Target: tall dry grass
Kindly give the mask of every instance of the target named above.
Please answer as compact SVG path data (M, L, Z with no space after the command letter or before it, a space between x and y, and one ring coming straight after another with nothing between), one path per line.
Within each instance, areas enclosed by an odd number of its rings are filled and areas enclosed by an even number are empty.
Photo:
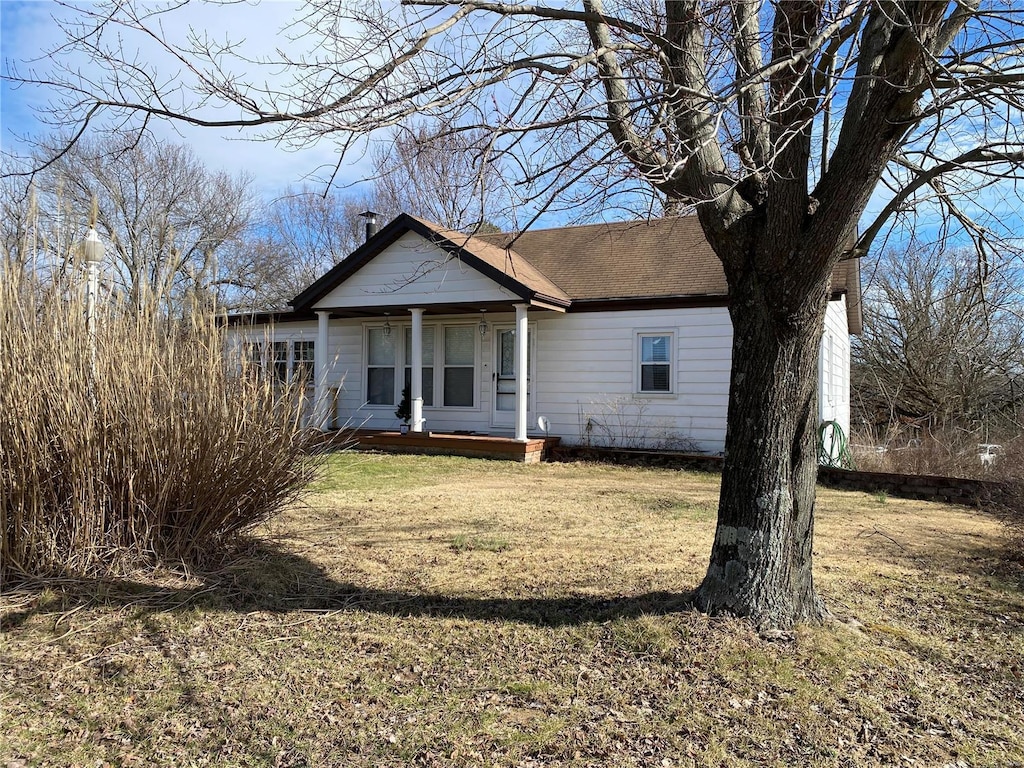
M0 265L0 577L108 574L160 561L198 563L218 552L236 534L269 518L297 496L312 472L301 424L301 397L229 358L223 333L208 310L172 320L157 311L130 312L108 301L99 301L95 336L90 339L80 281L41 287L10 264Z

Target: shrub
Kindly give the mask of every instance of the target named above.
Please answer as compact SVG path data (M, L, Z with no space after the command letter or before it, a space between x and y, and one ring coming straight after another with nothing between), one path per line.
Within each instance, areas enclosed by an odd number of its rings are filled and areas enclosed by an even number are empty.
M238 533L265 520L297 497L313 471L300 425L302 398L226 355L225 339L210 312L194 311L176 320L150 307L136 312L101 300L95 332L90 339L80 285L35 285L8 262L0 266L0 576L110 574L156 561L197 563L218 552Z

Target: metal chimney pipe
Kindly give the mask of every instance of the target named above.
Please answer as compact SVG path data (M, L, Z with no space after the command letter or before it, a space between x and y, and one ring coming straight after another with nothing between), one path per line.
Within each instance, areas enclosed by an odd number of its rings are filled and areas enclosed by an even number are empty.
M371 210L368 210L357 215L365 219L365 238L367 242L377 233L377 219L378 213Z

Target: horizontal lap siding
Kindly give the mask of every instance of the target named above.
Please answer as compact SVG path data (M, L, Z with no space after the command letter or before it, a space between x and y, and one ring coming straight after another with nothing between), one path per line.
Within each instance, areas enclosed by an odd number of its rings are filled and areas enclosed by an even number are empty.
M691 309L558 314L537 314L538 344L537 377L537 414L548 417L551 434L561 436L566 443L607 442L610 430L618 446L639 441L649 446L688 443L699 450L718 452L724 448L731 338L731 325L725 308L699 308ZM673 331L675 338L674 394L670 396L649 396L635 393L636 332L649 330ZM586 418L603 425L586 432Z
M341 384L338 413L340 422L347 426L374 429L397 429L401 422L394 414L396 406L370 406L365 404L363 350L364 323L358 320L331 320L331 350L339 354L330 377L332 387ZM455 409L424 406L425 429L437 431L468 430L485 432L489 429L490 413L490 379L488 373L477 377L477 405L470 409ZM459 324L468 318L430 318L426 320L427 325ZM404 334L405 321L392 322L393 334ZM435 349L435 366L441 365L441 347ZM489 355L490 341L489 337L482 344L485 355ZM478 338L477 360L481 354L481 343ZM396 368L396 377L402 375L402 366ZM435 397L440 399L442 392L437 387ZM479 321L479 316L471 318L474 324Z
M694 308L690 309L581 313L559 313L531 310L528 317L536 337L536 376L531 385L535 404L528 430L536 433L535 416L544 415L550 422L550 433L570 444L594 442L621 421L631 434L618 436L616 445L638 440L647 447L689 447L714 453L724 450L731 351L731 325L726 308ZM361 320L334 320L330 321L328 386L339 388L338 423L356 427L395 429L399 423L392 406L370 407L364 406L364 324ZM494 325L512 325L513 314L487 313L489 329L486 339L477 339L477 406L466 410L425 407L426 428L437 431L465 430L497 432L490 427ZM637 357L636 332L667 331L674 333L673 394L667 397L635 393ZM823 405L823 411L849 429L849 336L846 329L845 302L830 302L825 325L833 340L833 357L822 362L822 373L842 377L837 402ZM316 322L280 323L273 331L278 340L317 339ZM478 322L479 317L428 317L427 324ZM231 337L264 338L261 328L243 333L230 328ZM392 322L396 334L403 333L404 319ZM593 427L589 434L585 429L588 416ZM403 290L403 303L409 304L407 293ZM436 365L442 364L438 347Z
M452 258L436 246L427 243L414 233L408 233L371 260L315 304L315 308L337 308L367 306L429 306L446 303L483 303L510 299L513 295L475 270Z
M821 351L819 389L821 419L837 421L848 436L850 425L850 382L849 378L851 347L846 307L845 296L842 300L829 302L826 314L825 327ZM831 355L828 342L831 337Z

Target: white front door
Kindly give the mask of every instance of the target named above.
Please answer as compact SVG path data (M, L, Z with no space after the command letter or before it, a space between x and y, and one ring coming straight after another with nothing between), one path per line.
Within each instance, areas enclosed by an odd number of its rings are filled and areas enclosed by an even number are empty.
M515 425L516 391L515 346L515 326L507 326L495 325L493 336L493 353L494 367L492 377L492 427L514 429ZM529 383L532 379L534 358L534 334L531 328L528 340L527 366L528 384L528 421L534 412L533 395Z

